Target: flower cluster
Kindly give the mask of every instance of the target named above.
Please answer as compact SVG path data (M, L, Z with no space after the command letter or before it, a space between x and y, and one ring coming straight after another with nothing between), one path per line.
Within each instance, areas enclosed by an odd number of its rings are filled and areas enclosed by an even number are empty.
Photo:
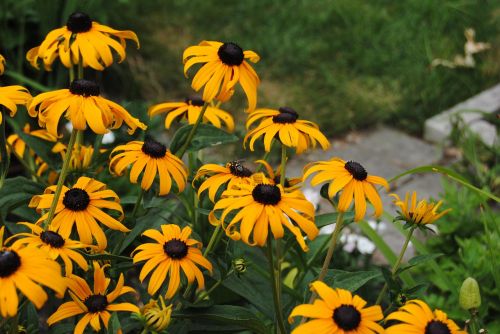
M361 163L336 157L306 164L302 174L292 177L286 172L290 152L300 154L319 148L328 151L331 144L318 125L288 106L257 108L260 79L251 64L260 61L260 55L233 42L204 41L186 48L182 56L185 75L197 67L190 86L202 96L192 95L180 102L167 101L148 107L149 118L165 114L164 126L167 131L178 127L174 123L184 123L174 134L154 138L145 122L118 103L106 98L98 83L84 77L91 71L101 71L125 60L127 39L140 46L135 32L117 30L93 21L87 13L75 12L69 16L66 25L49 32L41 44L28 51L26 58L37 69L41 63L49 71L57 60L68 70L69 86L32 96L25 87L17 86L0 87L1 191L12 153L30 174L31 180L21 177L20 185L9 183L12 190L28 188L21 199L6 200L0 216L0 324L7 323L12 333L18 325L18 315L24 314L23 297L39 309L53 296L57 298L48 309L54 311L45 322L55 330L64 321L74 324L74 333L99 332L113 327L113 332L131 331L176 332L181 321L207 318L215 323L225 321L235 326L264 332L259 321L274 310L265 325L275 322L276 333L361 334L379 333L465 334L443 311L433 310L422 300L413 297L397 310L388 308L383 312L381 303L389 286L383 286L377 304L369 307L361 296L342 288L332 288L326 282L338 283L332 263L342 228L353 220L362 224L368 212L380 218L385 210L379 191L389 191L389 183L385 178L369 174ZM238 132L233 116L223 104L232 98L239 83L248 103L242 148L254 151L262 147L266 155L252 164L236 158L228 159L226 163L204 162L198 150L221 144L213 138L234 138ZM443 202L418 201L414 192L402 201L397 194L392 194L402 220L411 226L405 245L387 280L394 280L415 228L434 223L450 210L437 211ZM336 222L333 234L320 237L320 228L334 222L317 218L315 205L304 196L304 185L309 177L312 187L324 184L327 201L333 205ZM6 114L15 117L19 105L24 106L28 115L37 120L39 129L29 123L21 127L9 118L14 133L5 139ZM274 308L258 304L248 287L263 286L263 279L270 279ZM121 134L118 145L103 148L103 135L119 131L124 123L133 137L125 140ZM271 157L274 148L282 150L279 165ZM0 74L4 73L5 59L0 54ZM214 305L235 300L240 306ZM299 325L291 326L295 317L303 317ZM283 301L284 290L288 295L287 306ZM317 265L319 257L325 257L322 266ZM243 315L241 308L251 305ZM311 301L299 305L308 296ZM257 309L259 317L251 315Z

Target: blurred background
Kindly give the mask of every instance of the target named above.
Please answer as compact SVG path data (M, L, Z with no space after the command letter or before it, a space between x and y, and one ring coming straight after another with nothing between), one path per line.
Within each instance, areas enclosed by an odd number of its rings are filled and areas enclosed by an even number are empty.
M65 25L68 15L76 10L85 11L95 20L121 30L130 29L136 32L141 42L141 50L128 46L127 59L122 65L115 65L103 72L105 93L123 100L144 100L149 104L182 98L192 92L182 72L182 52L187 46L199 43L202 39L233 41L260 54L262 59L255 67L262 79L259 91L259 107L293 106L303 117L316 121L329 136L339 136L350 130L364 128L383 121L414 135L421 135L425 119L497 83L500 72L500 49L494 47L475 56L476 64L473 68L459 67L453 69L443 66L431 67L432 61L437 58L451 60L464 52L464 29L471 27L476 30L476 40L498 45L500 41L500 3L496 1L474 0L435 1L431 0L379 1L348 0L206 1L202 0L150 1L1 0L0 5L0 51L7 59L9 73L0 80L26 84L34 92L44 86L61 87L66 85L66 72L55 65L53 73L35 71L25 60L25 52L40 43L49 30ZM240 93L227 108L243 120L244 99ZM27 79L32 79L43 86L32 83Z

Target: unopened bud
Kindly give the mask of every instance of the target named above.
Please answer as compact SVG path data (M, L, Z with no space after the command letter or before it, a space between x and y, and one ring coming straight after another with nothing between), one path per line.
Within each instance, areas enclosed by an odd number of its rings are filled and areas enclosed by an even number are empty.
M477 281L473 278L469 277L465 279L461 287L459 297L459 303L462 308L466 310L477 309L481 304L481 299L479 287Z
M159 300L160 304L157 300L152 300L142 308L142 313L148 328L152 329L158 332L165 330L168 326L170 322L172 309L172 304L166 306L164 299L160 295Z
M247 264L245 260L246 259L239 258L234 260L233 260L232 264L235 271L237 275L243 274L247 269Z

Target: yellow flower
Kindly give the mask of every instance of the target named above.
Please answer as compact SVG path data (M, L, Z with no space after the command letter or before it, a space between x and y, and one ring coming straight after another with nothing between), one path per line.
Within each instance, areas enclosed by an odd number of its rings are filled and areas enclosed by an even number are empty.
M311 185L315 186L324 182L330 182L328 189L328 195L331 199L342 189L337 208L341 212L347 212L354 197L355 215L355 221L359 221L365 216L366 210L366 197L376 209L374 215L378 217L382 214L383 208L382 202L378 193L374 186L375 184L384 186L388 191L389 185L385 179L378 176L368 175L364 167L357 162L351 161L347 162L339 158L333 158L328 161L322 161L311 163L305 166L303 180L307 179L311 174L318 173L311 179Z
M460 329L453 320L449 319L445 313L437 309L433 312L426 303L420 300L410 300L398 310L388 315L385 320L394 320L400 322L385 329L387 334L398 334L402 333L423 334L467 334L467 332Z
M451 211L451 209L447 209L439 213L437 211L441 205L443 201L439 201L436 205L436 203L429 203L425 200L420 200L417 204L417 196L416 192L413 192L410 199L410 194L408 191L403 202L397 194L391 194L390 196L394 197L394 204L400 208L401 219L406 221L409 224L424 225L433 223L447 213Z
M301 232L302 229L312 241L318 234L318 229L314 223L314 207L299 190L291 191L285 191L282 187L267 179L264 175L259 173L252 176L249 184L242 183L236 184L222 193L222 199L216 202L213 211L223 210L220 219L227 235L234 240L241 240L245 243L252 246L265 246L270 228L275 239L283 238L284 234L284 226L294 234L298 243L304 251L308 250ZM229 214L236 210L236 214L226 226L224 221ZM239 231L236 227L239 222Z
M65 275L68 276L72 274L73 268L72 260L83 270L88 270L88 264L82 255L74 250L89 247L89 246L73 240L64 238L59 234L49 228L49 229L45 231L38 225L25 222L20 222L19 224L24 225L31 229L33 233L19 233L13 236L14 238L22 237L14 242L13 247L20 245L33 246L39 248L48 253L49 256L53 261L60 257L63 261L65 265Z
M279 139L282 144L288 147L295 148L298 155L309 148L315 148L318 142L325 151L330 145L327 138L321 133L318 126L312 122L298 119L299 115L296 111L288 107L282 107L278 110L268 109L257 109L249 115L246 124L247 131L257 120L262 119L258 126L247 133L244 139L244 148L247 141L250 137L249 147L253 152L255 141L264 135L264 147L266 152L269 152L271 148L271 143L274 138Z
M47 253L35 247L23 247L20 245L14 245L11 247L0 247L0 315L4 318L15 316L17 312L19 299L16 288L32 302L37 308L41 308L46 302L48 297L46 293L39 284L44 285L55 291L58 295L62 296L66 288L66 284L61 274L61 269L58 263L48 258ZM0 229L0 236L2 236L4 228L3 225Z
M233 185L241 183L250 183L250 177L252 173L249 169L242 165L240 161L235 160L227 163L225 167L214 164L205 164L199 169L193 181L194 182L199 178L209 174L213 174L205 180L200 186L198 190L198 197L206 190L208 189L209 198L213 202L215 202L215 197L220 187L226 184L228 189L232 187Z
M119 202L119 197L114 191L107 189L105 184L97 180L86 177L80 177L71 189L63 185L61 194L56 207L55 214L50 226L64 238L67 239L71 235L73 225L76 224L78 234L81 242L90 245L95 238L100 249L105 249L107 244L107 240L103 231L100 227L97 222L98 221L111 229L126 232L130 230L120 223L124 217L123 210ZM45 191L43 195L37 195L32 198L28 207L36 207L38 213L45 209L49 209L53 200L56 186L49 186ZM120 214L118 220L101 210L103 208L112 210ZM38 224L46 220L48 216L48 212L39 218Z
M267 161L263 160L258 160L254 162L261 164L265 169L267 174L268 178L274 182L274 184L280 184L281 176L281 165L275 170L274 171L272 167ZM284 188L294 187L302 182L302 178L298 177L300 178L289 178L291 179L285 178Z
M5 59L0 53L0 74L1 76L4 72L5 68Z
M157 332L160 332L166 329L170 323L172 310L172 304L166 306L165 302L162 296L159 296L160 303L156 300L150 300L150 302L144 306L141 311L146 323L149 328Z
M123 311L139 313L139 307L130 303L113 303L118 297L126 293L135 292L133 288L128 286L124 286L124 277L121 273L114 290L108 293L107 290L111 279L106 278L104 271L105 266L101 267L97 262L93 262L94 272L94 285L92 291L86 281L78 276L72 275L66 279L72 301L64 303L46 320L49 326L64 319L78 315L85 314L77 323L74 329L74 334L82 334L89 323L93 329L97 332L101 330L101 320L105 328L107 328L111 316L110 312L117 311Z
M46 70L51 70L51 66L55 59L59 57L64 66L69 68L81 61L83 67L89 67L101 71L113 64L113 49L119 56L119 62L122 62L126 56L125 48L127 39L132 40L136 43L139 49L139 42L135 33L131 31L119 31L93 21L86 13L76 12L69 16L66 26L51 31L40 45L28 51L26 58L35 68L38 68L38 61L41 59Z
M14 151L19 157L23 157L27 146L23 139L17 134L11 134L7 139L8 144L12 147ZM34 136L46 141L53 142L57 142L57 137L52 135L44 129L39 129L31 131L29 122L23 127L23 132L29 135ZM30 149L30 154L34 156L35 152Z
M70 159L69 165L69 169L73 171L83 171L89 168L94 151L94 149L91 145L87 146L83 145L75 145ZM52 153L59 153L63 159L65 155L67 150L67 146L59 141L52 149ZM98 173L102 168L98 167L95 173ZM100 149L101 153L106 151L106 149Z
M300 316L310 318L312 320L300 325L293 330L291 334L362 334L385 333L384 329L377 323L384 318L380 306L365 307L366 301L356 295L353 296L350 291L342 289L333 289L329 287L324 283L320 281L316 281L311 284L311 289L317 293L319 298L315 300L313 304L303 304L295 307L289 317L291 323L293 317ZM398 334L405 333L410 332L398 332Z
M172 177L174 180L180 193L184 190L187 180L187 170L182 161L174 155L162 144L151 138L146 138L144 142L138 141L133 141L126 144L117 146L111 153L110 170L117 175L122 175L128 166L132 165L130 172L130 182L136 184L140 173L144 170L141 182L141 188L148 191L152 185L157 173L159 174L160 195L165 195L170 192L172 185ZM122 151L117 154L114 153Z
M83 130L87 129L87 124L94 133L99 134L104 134L108 132L108 129L115 129L120 127L124 121L129 128L129 134L132 134L138 127L144 130L147 128L140 120L131 116L124 108L117 104L100 96L100 91L99 86L94 82L89 80L79 79L73 81L70 85L69 89L63 89L40 94L33 99L29 106L28 111L31 117L39 117L39 125L47 129L52 134L57 136L59 120L63 114L72 124L74 129Z
M197 240L189 238L192 231L190 227L185 227L181 230L177 225L173 224L161 225L161 232L152 229L144 231L143 235L153 239L156 243L146 243L139 246L134 250L133 261L135 263L147 260L140 273L139 277L141 282L152 272L148 287L148 293L153 296L162 285L168 274L169 278L168 288L166 294L167 299L172 298L179 289L181 272L186 276L188 284L193 283L196 278L198 286L198 290L204 289L204 277L197 265L201 266L212 272L212 265L201 253L202 244Z
M186 98L186 102L169 102L157 104L149 108L148 112L151 117L163 113L167 113L165 120L165 128L169 129L173 121L177 118L185 117L190 125L195 124L205 102L199 96L194 96ZM234 132L234 120L230 113L227 112L214 106L209 105L204 113L203 118L203 123L210 123L218 128L226 127L229 132Z
M205 64L198 71L193 79L191 86L195 91L199 91L204 85L203 100L209 102L216 98L220 101L225 102L232 96L236 83L240 83L247 97L249 106L247 111L251 111L255 109L257 102L257 87L260 82L259 78L254 70L245 59L255 63L259 61L260 57L254 52L249 50L245 51L235 43L229 42L224 43L215 41L203 41L197 46L192 46L187 48L183 54L184 68L184 73L187 77L187 71L195 64L201 63Z
M10 111L10 116L13 117L17 112L17 105L26 105L31 101L32 97L26 88L18 85L10 86L0 87L0 107L4 107ZM3 120L2 118L3 112L0 112L0 125Z

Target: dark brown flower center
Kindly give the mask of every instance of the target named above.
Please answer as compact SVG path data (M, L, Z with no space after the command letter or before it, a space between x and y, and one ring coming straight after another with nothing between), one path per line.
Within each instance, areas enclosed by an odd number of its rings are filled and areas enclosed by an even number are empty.
M92 26L92 22L91 18L87 14L80 12L76 12L72 14L68 17L67 24L67 29L74 33L77 33L86 32L90 30Z
M187 256L188 251L188 247L185 242L182 241L178 239L172 239L170 240L164 244L163 248L166 255L173 259L175 259L179 260Z
M88 194L85 190L78 188L72 188L66 192L63 199L63 203L66 208L73 211L81 211L86 209L90 203L90 199Z
M65 242L65 241L58 233L51 231L43 231L40 235L40 239L46 244L50 245L52 247L56 248L60 248L64 246Z
M201 97L196 95L194 95L187 97L185 100L185 102L194 106L200 106L200 107L204 105L204 103L205 103Z
M451 334L450 330L446 324L440 321L436 320L431 320L427 325L425 329L425 334Z
M281 198L281 192L279 188L275 185L265 184L259 184L253 189L252 194L254 200L262 204L267 205L275 205L280 202Z
M366 179L368 175L364 167L360 164L356 162L352 161L349 161L345 164L344 168L357 180L362 181Z
M273 116L273 122L276 123L295 123L299 116L297 112L291 108L289 107L281 107L277 110L279 110L280 114Z
M108 305L107 297L102 295L98 294L96 295L92 295L85 299L84 303L90 313L95 313L100 312L105 310Z
M244 58L244 54L242 48L236 44L231 42L227 42L220 46L218 50L218 55L220 59L224 64L232 66L238 66L243 62Z
M355 307L351 305L342 305L335 309L333 315L333 319L339 328L345 331L350 331L356 329L359 325L361 321L361 315L359 311Z
M232 161L228 163L228 167L231 173L232 174L239 177L249 177L253 174L252 173L249 169L245 167L238 161Z
M75 95L80 95L86 97L93 96L97 96L100 94L100 90L98 85L94 81L82 79L79 79L72 81L69 88L70 92Z
M3 250L5 251L0 251L0 278L4 278L8 277L17 271L21 264L21 260L19 256L15 251L11 250Z
M163 158L166 154L167 150L166 146L162 144L151 138L147 137L144 142L142 148L142 152L148 155L153 158Z

